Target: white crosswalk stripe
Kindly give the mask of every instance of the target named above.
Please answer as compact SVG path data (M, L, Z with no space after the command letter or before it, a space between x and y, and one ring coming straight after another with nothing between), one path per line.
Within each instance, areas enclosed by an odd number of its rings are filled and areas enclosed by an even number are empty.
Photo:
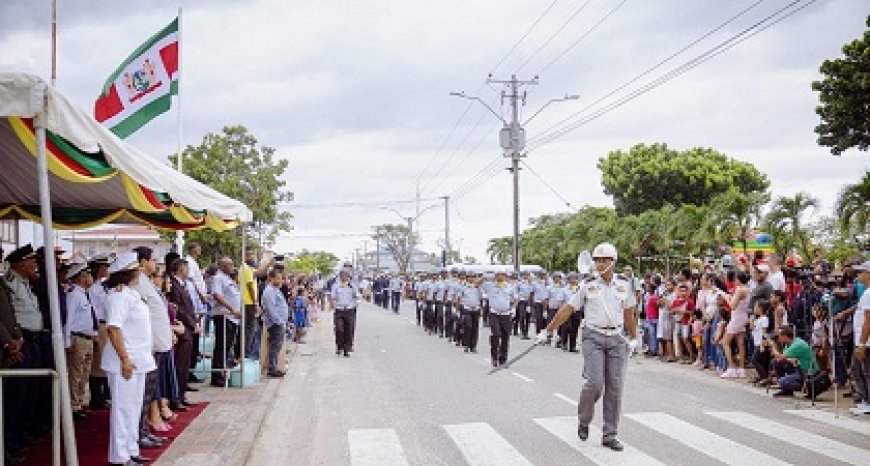
M846 414L837 417L834 413L812 409L806 409L802 410L787 410L784 412L812 420L858 433L865 436L870 436L870 423L861 421L853 418Z
M350 454L350 462L352 466L404 466L408 465L399 437L394 429L355 429L348 432L348 438Z
M781 461L771 456L699 427L665 413L654 412L627 414L628 418L694 449L704 454L727 464L738 465L788 465L789 463Z
M502 436L487 423L477 422L473 423L454 424L442 426L463 454L470 466L532 466L530 462Z
M870 463L870 452L856 447L784 424L751 414L742 412L708 412L707 414L727 422L735 424L745 429L750 429L776 439L847 463L859 465Z
M581 441L577 436L577 422L576 417L559 416L561 417L539 418L533 420L541 427L567 444L572 448L596 464L617 465L662 465L664 464L622 441L625 448L623 452L616 453L600 445L601 431L597 427L590 425L590 436L588 441Z

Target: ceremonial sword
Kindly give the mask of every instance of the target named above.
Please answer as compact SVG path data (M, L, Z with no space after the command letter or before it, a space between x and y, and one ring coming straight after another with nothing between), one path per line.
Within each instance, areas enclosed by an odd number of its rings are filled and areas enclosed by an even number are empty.
M503 369L506 369L514 363L528 354L537 347L541 344L535 343L529 347L510 359L504 364L496 367L491 370L488 374L491 375Z

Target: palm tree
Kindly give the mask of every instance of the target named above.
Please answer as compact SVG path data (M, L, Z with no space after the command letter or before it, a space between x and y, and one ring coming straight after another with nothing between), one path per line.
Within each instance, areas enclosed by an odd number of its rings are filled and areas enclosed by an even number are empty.
M765 193L755 193L743 194L734 187L728 191L717 196L711 201L711 205L717 216L722 229L731 237L741 241L744 255L748 254L748 235L760 218L761 207L768 202L769 196Z
M870 171L869 169L858 183L846 186L838 197L835 207L835 211L840 220L840 228L845 235L853 235L867 232L870 225Z
M818 208L819 200L806 192L799 192L791 197L779 197L773 203L770 210L765 219L765 223L770 229L785 237L783 253L799 242L804 257L810 257L810 247L807 233L804 229L802 222L803 214L810 209L814 212Z

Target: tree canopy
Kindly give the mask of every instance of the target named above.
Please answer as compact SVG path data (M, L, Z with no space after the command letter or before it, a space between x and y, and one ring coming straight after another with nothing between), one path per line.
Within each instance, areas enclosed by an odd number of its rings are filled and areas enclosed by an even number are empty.
M736 187L744 194L763 192L769 187L769 180L751 164L733 159L715 150L706 148L693 148L682 152L671 149L663 142L651 145L639 144L626 151L616 150L599 159L597 166L602 171L602 184L606 194L613 196L614 205L619 214L639 214L648 210L657 210L668 204L679 206L686 204L701 206L708 204L717 195Z
M819 69L823 79L812 83L813 90L819 93L820 103L815 110L821 119L820 124L816 126L815 131L818 135L818 145L829 147L832 154L837 155L852 147L866 152L870 144L870 29L862 37L842 46L843 57L824 61ZM870 16L868 16L867 25L870 28Z
M380 246L390 252L394 259L401 274L406 274L411 260L411 255L417 243L417 234L412 232L407 225L399 224L386 224L374 227L375 232L371 237L379 242Z
M285 265L288 270L308 275L317 274L325 276L331 273L339 261L338 257L330 252L320 251L309 251L304 249L298 253L290 260Z
M287 190L283 175L288 166L287 160L275 160L275 148L258 145L258 141L243 125L225 126L219 134L207 133L198 146L186 146L183 152L183 173L245 204L253 213L253 221L245 226L246 241L248 246L269 246L280 231L289 229L290 213L279 210L279 203L291 201L293 197L291 192ZM238 256L241 251L241 239L238 230L219 232L204 229L190 232L185 235L186 241L201 243L204 257L213 258L223 255ZM171 154L170 161L175 166L177 154Z

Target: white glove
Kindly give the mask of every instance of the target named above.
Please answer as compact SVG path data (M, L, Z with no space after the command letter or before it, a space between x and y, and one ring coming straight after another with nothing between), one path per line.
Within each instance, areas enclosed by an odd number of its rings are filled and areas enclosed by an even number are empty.
M546 329L543 329L537 336L535 342L536 345L545 344L549 336L549 334Z
M637 349L640 345L640 341L637 339L631 339L628 343L629 352L629 356L633 355L636 351Z

